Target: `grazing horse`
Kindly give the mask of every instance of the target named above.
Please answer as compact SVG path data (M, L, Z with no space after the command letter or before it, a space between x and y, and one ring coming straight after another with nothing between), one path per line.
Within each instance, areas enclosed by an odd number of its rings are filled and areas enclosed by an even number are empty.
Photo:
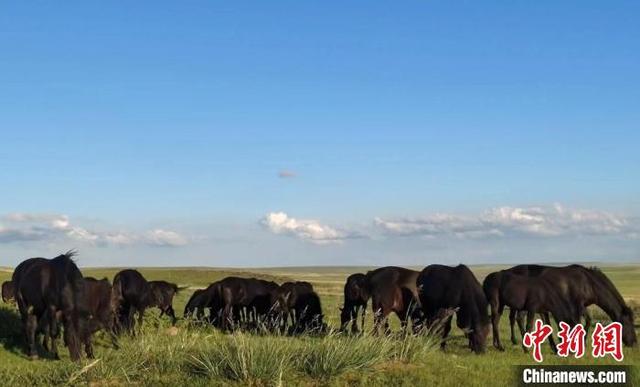
M117 338L114 331L115 315L111 302L112 292L112 287L107 278L99 280L92 277L84 277L85 297L87 309L90 315L87 332L91 334L103 329L110 337L114 348L118 348ZM88 357L92 357L93 351L90 341L85 340L85 351L88 355Z
M300 281L294 282L287 282L283 284L276 290L273 304L273 308L277 315L281 329L284 333L290 318L291 324L290 333L300 333L311 330L323 330L323 318L320 301L312 286L309 282Z
M131 334L135 334L135 313L138 313L138 324L142 329L144 311L153 304L152 295L149 284L143 276L137 270L129 269L121 271L115 275L113 282L112 300L111 298L112 307L117 316L116 323L116 331L119 333L123 331L127 331Z
M185 319L192 317L195 312L195 318L200 321L204 316L204 310L208 304L206 289L196 289L192 295L189 299L185 307L183 315Z
M54 318L50 319L48 310L43 315L39 317L37 334L43 334L43 340L42 345L47 352L51 352L51 349L55 343L53 337L56 337L58 333L58 319ZM13 284L14 300L20 310L20 306L17 302L16 294L18 289L17 285L17 281L21 278L28 268L32 266L46 263L49 260L45 258L30 258L20 263L14 270L11 283ZM23 326L25 325L23 320Z
M227 277L211 285L206 292L210 294L209 305L213 314L214 310L218 310L219 320L216 324L223 330L228 331L232 329L240 319L240 314L243 309L249 310L249 320L257 325L262 320L268 316L271 310L271 302L279 286L273 282L251 278Z
M349 276L346 281L344 288L344 304L342 308L340 308L341 316L341 326L340 331L345 331L351 322L351 333L356 333L359 331L357 321L358 315L361 311L361 329L364 330L364 324L367 304L370 297L367 282L367 277L361 273L357 273Z
M625 346L635 346L637 342L637 338L634 325L634 315L632 309L627 305L619 292L608 277L598 268L593 267L586 269L591 278L595 291L593 292L596 297L593 303L603 309L612 320L621 323L623 327L622 339Z
M295 312L295 321L290 329L290 333L297 334L307 332L316 332L318 333L325 332L327 328L326 324L323 321L323 317L321 303L319 295L314 291L299 295L296 299L293 309Z
M499 323L504 307L508 305L512 312L527 311L527 322L526 331L531 331L533 324L533 319L536 313L541 314L546 324L550 324L549 313L559 322L563 321L573 327L578 321L577 310L570 300L566 298L559 284L553 282L541 276L535 277L516 274L508 270L491 273L483 281L483 289L491 307L491 320L493 328L493 345L500 350L504 350L499 337ZM556 347L551 336L548 342L554 352ZM527 353L527 348L523 346L523 350ZM522 323L518 321L522 331Z
M33 358L37 357L36 346L36 335L39 329L45 332L45 344L47 335L51 335L51 353L57 358L56 338L58 333L57 325L58 319L62 322L64 329L64 342L69 347L70 356L73 361L78 361L81 356L81 342L90 343L90 333L86 332L89 314L85 305L84 282L82 274L71 258L77 253L70 251L53 259L35 258L22 262L14 272L12 280L16 288L16 300L20 311L27 340L28 355Z
M13 283L12 281L6 281L2 283L1 294L2 292L2 298L3 302L8 303L15 303L15 292L14 288Z
M172 325L175 326L177 319L172 305L174 296L181 290L185 289L180 287L175 284L164 281L148 281L149 289L151 293L151 304L148 306L155 306L159 308L161 312L160 317L161 317L165 314L171 318Z
M374 334L378 334L380 326L384 324L385 332L389 333L388 316L393 311L401 321L402 329L406 330L409 320L411 320L414 331L419 330L419 321L422 319L416 282L419 272L399 267L389 266L380 268L366 273L366 281L368 292L371 296L372 300L372 307L374 315Z
M487 311L488 303L480 284L467 266L459 265L455 267L440 265L430 265L423 270L417 279L417 283L420 290L419 296L426 319L427 326L431 328L443 315L446 310L457 309L457 326L464 330L468 338L470 349L476 353L484 352L490 323ZM451 328L451 322L452 316L446 316L443 328L443 341L440 346L444 349L446 339Z
M597 268L589 268L579 265L571 265L564 267L558 267L538 265L519 265L507 270L516 274L531 276L542 276L554 283L562 285L563 293L578 308L577 313L585 318L585 327L588 332L592 320L587 307L594 304L601 308L613 321L620 322L623 327L623 343L628 346L634 346L637 341L634 325L633 311L629 308L616 288L606 275ZM513 326L516 315L514 309L510 312L511 334L512 343L517 343ZM522 325L521 316L517 316L519 325L522 333Z

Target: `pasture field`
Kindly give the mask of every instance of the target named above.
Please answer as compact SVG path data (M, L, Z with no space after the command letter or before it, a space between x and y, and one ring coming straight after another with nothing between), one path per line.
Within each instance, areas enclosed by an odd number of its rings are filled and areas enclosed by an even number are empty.
M502 316L501 331L505 352L494 350L489 336L487 353L475 356L466 348L463 333L454 326L446 351L440 351L438 340L428 335L420 337L404 336L399 333L397 321L392 317L393 336L387 337L329 335L325 337L282 337L249 333L223 334L211 328L180 320L176 329L171 329L168 319L158 319L158 310L147 311L143 333L135 338L122 337L120 350L113 350L106 336L99 332L95 339L96 359L75 364L69 361L67 349L61 348L62 360L27 360L22 351L19 317L14 307L3 304L0 309L0 379L4 385L38 386L43 385L106 385L302 385L309 386L332 385L459 385L512 385L516 383L514 365L535 364L529 355L510 343L507 313ZM163 279L189 288L178 295L174 302L175 311L181 316L185 304L193 291L229 275L250 276L274 280L279 283L289 280L305 280L312 283L321 297L326 320L333 329L338 327L344 280L349 274L370 269L361 267L303 267L297 268L240 269L180 268L139 269L148 280ZM634 309L637 323L640 312L640 265L612 265L602 267ZM593 359L589 353L582 359L562 358L552 355L546 343L543 349L546 364L617 364L611 358ZM84 268L83 275L111 279L119 269L98 269ZM624 348L624 365L640 365L640 349ZM480 281L488 273L503 267L486 265L471 267ZM10 278L10 270L0 270L0 282ZM640 386L640 377L635 369L631 383ZM606 316L598 310L593 310L596 319L606 320ZM371 312L368 310L367 327L371 328Z

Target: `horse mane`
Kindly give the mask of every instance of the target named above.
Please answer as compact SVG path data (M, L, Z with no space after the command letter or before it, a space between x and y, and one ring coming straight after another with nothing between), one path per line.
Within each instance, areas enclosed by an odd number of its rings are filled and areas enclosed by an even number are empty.
M71 260L73 263L76 260L72 259L78 255L78 251L74 248L75 249L71 249L64 253L54 258L55 259L61 258L59 259L65 258Z

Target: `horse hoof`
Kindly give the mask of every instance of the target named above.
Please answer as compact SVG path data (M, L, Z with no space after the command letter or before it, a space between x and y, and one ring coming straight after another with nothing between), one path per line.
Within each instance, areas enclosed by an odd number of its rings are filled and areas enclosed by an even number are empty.
M500 345L501 346L497 346L496 349L501 352L504 352L505 350L505 348L504 347Z

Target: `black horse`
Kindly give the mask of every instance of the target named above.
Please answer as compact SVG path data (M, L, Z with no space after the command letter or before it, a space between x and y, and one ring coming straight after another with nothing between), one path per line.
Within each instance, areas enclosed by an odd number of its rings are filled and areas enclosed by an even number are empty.
M277 322L283 333L290 322L291 326L289 330L290 333L300 333L308 331L320 331L324 329L322 310L319 296L315 292L312 285L308 282L302 281L288 282L283 284L276 290L273 302L273 308L276 315Z
M628 346L632 346L637 343L637 339L634 324L634 318L633 311L626 304L619 292L607 276L596 267L589 268L579 265L571 265L563 267L558 267L538 265L517 265L507 271L517 274L535 277L542 276L561 287L564 297L577 307L577 312L580 316L584 316L586 330L589 331L592 319L587 307L594 304L601 308L613 321L620 322L623 327L623 343ZM522 334L523 330L522 316L517 314L513 308L510 312L511 336L512 343L516 344L514 325L516 319Z
M115 275L113 282L112 301L112 307L116 314L116 332L121 333L125 331L131 334L135 334L135 314L138 313L138 321L139 329L142 329L143 318L145 310L153 304L152 293L149 284L143 276L137 270L129 269L121 271Z
M364 330L364 324L367 305L370 296L367 284L367 277L361 273L357 273L349 276L346 281L344 288L344 304L342 308L340 308L341 316L341 324L340 331L345 331L350 323L352 333L356 333L359 331L357 322L358 316L361 312L361 329Z
M197 289L191 296L185 306L183 315L185 319L191 318L195 315L196 320L202 320L204 316L205 309L207 308L208 302L206 299L206 289Z
M384 325L386 334L389 332L388 319L388 315L393 312L397 315L401 322L403 330L407 328L409 321L411 321L415 332L419 329L422 317L416 282L419 272L399 267L390 266L379 268L375 270L367 272L366 277L367 288L372 300L372 307L374 315L374 334L378 334L380 326Z
M177 320L173 307L173 299L176 294L185 288L178 287L176 284L165 281L149 281L149 289L151 293L151 302L150 306L155 306L161 310L160 318L165 314L171 318L172 325L175 325Z
M322 333L326 331L327 327L323 320L324 316L322 312L320 297L315 291L298 296L294 305L293 306L295 313L295 321L289 331L289 333L298 334L307 332L318 333Z
M278 288L277 284L273 282L252 278L227 277L211 285L206 291L209 297L209 302L208 306L211 310L211 316L215 316L214 318L215 324L223 330L228 331L238 327L238 323L242 318L243 311L247 322L257 327L268 318L272 309L272 302L274 295Z
M541 314L545 323L550 324L549 314L553 315L554 319L559 322L561 321L573 326L579 321L578 309L566 296L562 289L562 284L550 281L543 276L534 277L516 274L509 270L490 273L483 282L483 289L491 307L491 312L493 331L493 345L500 350L504 350L499 337L499 323L504 307L507 306L511 309L512 315L520 311L527 312L527 322L526 331L531 331L533 324L533 320L536 313ZM553 338L549 336L549 343L553 351L556 349ZM522 322L518 320L523 336L525 331ZM526 353L527 348L522 346Z
M445 347L445 340L451 328L451 322L452 316L445 314L447 310L457 309L457 325L467 334L470 349L476 353L484 352L486 348L486 338L488 334L490 321L487 311L488 305L482 287L468 267L464 265L453 267L441 265L429 265L421 272L417 280L419 291L420 301L425 315L427 327L432 328L439 319L444 318L442 349Z
M15 290L12 281L6 281L2 283L1 293L3 302L8 303L15 303Z
M109 281L105 278L98 280L92 277L84 277L85 291L85 300L87 309L90 315L87 332L91 334L101 330L105 331L110 337L114 348L118 348L118 344L114 329L115 319L116 317L111 303L112 291L112 287ZM90 341L87 341L85 336L84 342L85 346L85 350L89 357L92 357L93 351Z
M83 341L90 343L91 337L87 330L87 321L89 317L85 302L84 287L84 281L81 273L71 258L77 253L70 251L53 259L33 258L21 263L14 272L12 279L16 289L16 300L20 311L27 340L28 354L33 358L37 357L36 346L36 335L39 330L45 333L45 344L47 335L51 336L51 351L54 357L58 358L56 340L58 333L58 321L61 321L64 328L64 342L69 347L70 356L73 361L78 361L81 356L81 345Z

